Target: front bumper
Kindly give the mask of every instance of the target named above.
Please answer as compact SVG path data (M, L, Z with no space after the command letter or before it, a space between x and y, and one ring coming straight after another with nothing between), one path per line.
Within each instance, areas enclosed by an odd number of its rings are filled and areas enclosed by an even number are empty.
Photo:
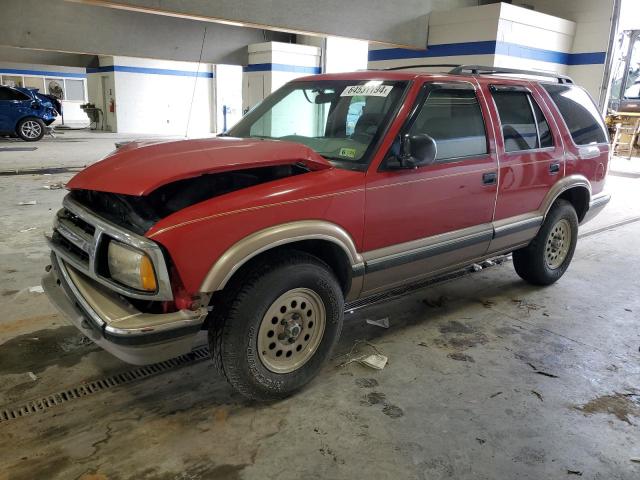
M203 344L202 336L198 335L207 314L206 307L195 311L185 310L163 314L153 314L141 312L123 298L80 272L53 253L51 254L52 268L42 279L42 286L54 306L74 325L100 347L127 363L142 365L154 363L184 354Z
M604 192L594 195L591 199L588 210L581 223L582 224L586 223L592 219L604 209L611 199L611 195Z

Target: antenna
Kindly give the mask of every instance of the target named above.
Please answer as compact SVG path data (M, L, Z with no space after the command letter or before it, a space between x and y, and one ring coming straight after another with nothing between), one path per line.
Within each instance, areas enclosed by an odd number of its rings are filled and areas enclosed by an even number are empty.
M188 138L188 133L192 111L197 83L199 76L200 69L205 41L207 32L207 25L204 29L202 43L199 57L197 69L195 77L191 101L187 121L185 134L185 138Z

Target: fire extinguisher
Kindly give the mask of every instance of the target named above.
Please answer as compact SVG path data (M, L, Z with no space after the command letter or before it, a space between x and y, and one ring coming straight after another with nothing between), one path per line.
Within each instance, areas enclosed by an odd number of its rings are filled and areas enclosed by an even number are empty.
M115 103L113 98L111 99L110 100L109 107L109 111L110 113L114 113L115 111Z

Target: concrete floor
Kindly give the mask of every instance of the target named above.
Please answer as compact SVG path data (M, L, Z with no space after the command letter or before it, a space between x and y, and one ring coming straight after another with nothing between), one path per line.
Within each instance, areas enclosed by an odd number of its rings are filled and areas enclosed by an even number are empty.
M313 384L291 399L267 405L246 402L226 385L208 360L89 395L18 419L0 422L0 480L28 479L141 480L353 478L392 479L539 479L543 478L640 479L640 297L640 254L637 249L640 221L624 223L640 217L640 165L616 159L608 184L616 196L604 213L584 228L572 266L560 282L549 288L534 288L520 281L509 262L348 315L337 353ZM65 191L43 187L69 180L71 172L52 175L0 175L0 412L40 397L131 369L85 341L55 313L42 293L28 291L37 284L48 255L42 237ZM61 146L55 139L34 145L0 140L0 172L36 166L44 159L49 167L65 167L91 163L110 150L114 137L87 132L70 132ZM375 371L355 363L339 366L370 347L357 340L368 340L390 358L385 370ZM389 317L389 330L367 324L365 320ZM37 151L5 151L5 147L34 147ZM18 206L18 202L34 200L36 205Z

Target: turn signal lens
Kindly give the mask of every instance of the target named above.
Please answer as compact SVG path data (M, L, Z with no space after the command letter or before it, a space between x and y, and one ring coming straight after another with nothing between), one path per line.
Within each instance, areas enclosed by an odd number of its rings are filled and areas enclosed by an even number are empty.
M140 281L143 290L151 291L155 291L157 288L157 284L153 266L150 259L146 255L142 257L140 264Z

